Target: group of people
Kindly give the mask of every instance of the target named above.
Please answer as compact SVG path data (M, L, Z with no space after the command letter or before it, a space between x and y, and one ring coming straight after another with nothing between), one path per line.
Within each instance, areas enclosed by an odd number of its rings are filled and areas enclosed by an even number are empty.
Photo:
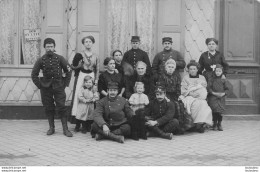
M67 123L67 115L69 115L69 121L76 124L74 131L84 133L91 132L92 137L97 140L106 139L110 139L123 144L126 136L135 140L144 139L154 136L172 140L173 135L182 134L186 131L196 131L203 133L207 127L211 126L213 130L223 131L221 123L222 119L222 115L225 109L225 97L228 92L227 82L225 77L228 69L228 65L223 55L217 50L218 41L212 37L205 40L208 47L208 51L203 53L198 62L191 60L187 66L183 58L179 52L172 49L172 38L168 37L162 38L163 51L158 53L151 64L147 53L139 48L140 44L140 36L132 36L131 42L132 48L123 54L120 50L116 50L112 53L112 57L106 57L103 63L105 71L100 73L100 60L97 54L92 51L92 47L95 42L94 36L87 36L82 39L82 43L85 48L82 52L76 54L70 66L63 57L54 53L55 41L50 38L45 39L44 44L46 54L37 60L32 71L32 79L35 84L41 91L42 100L49 123L50 128L47 132L47 136L55 133L54 124L55 104L61 117L64 135L72 138L72 133L68 130ZM69 83L71 75L71 69L74 70L75 80L73 90L71 115L65 109L65 88ZM182 80L179 71L186 67L189 73ZM40 68L43 72L43 77L39 79ZM62 77L62 69L66 76Z

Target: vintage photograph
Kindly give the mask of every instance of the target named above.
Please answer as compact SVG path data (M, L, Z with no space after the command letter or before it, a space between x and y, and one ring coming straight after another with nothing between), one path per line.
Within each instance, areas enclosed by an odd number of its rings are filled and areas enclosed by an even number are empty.
M114 166L149 167L153 166L168 167L223 167L227 170L232 167L241 167L240 170L247 172L259 172L260 162L260 1L256 0L0 0L0 172L29 172L30 167L87 167Z

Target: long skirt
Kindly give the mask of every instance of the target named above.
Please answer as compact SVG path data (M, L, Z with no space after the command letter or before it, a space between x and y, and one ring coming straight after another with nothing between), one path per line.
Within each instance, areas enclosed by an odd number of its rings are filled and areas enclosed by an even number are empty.
M79 104L78 96L76 95L78 95L80 90L83 85L84 81L84 77L88 75L89 76L90 76L94 79L95 79L94 74L94 72L90 73L86 73L80 72L78 78L75 91L75 95L73 100L72 111L72 116L76 116L77 112L78 102Z

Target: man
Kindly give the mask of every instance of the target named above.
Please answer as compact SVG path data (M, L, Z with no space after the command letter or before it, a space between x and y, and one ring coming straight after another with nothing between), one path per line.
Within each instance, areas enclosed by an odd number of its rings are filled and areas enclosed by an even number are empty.
M65 87L68 86L71 78L71 73L68 62L65 59L65 58L55 53L55 41L51 38L46 38L44 41L44 46L46 53L40 58L36 62L32 70L31 76L32 80L36 86L40 89L41 96L43 105L45 109L45 113L48 119L49 123L49 130L47 131L47 135L51 135L55 133L54 117L55 113L55 106L56 104L56 109L61 119L63 130L63 134L68 137L73 137L72 133L68 130L67 121L67 109L65 105L66 95L65 91ZM43 77L39 78L39 73L41 69L43 73ZM62 69L66 76L62 78Z
M164 65L166 61L170 58L171 58L176 61L176 70L180 69L184 69L186 65L186 64L183 57L181 56L180 52L177 51L172 49L172 38L170 37L166 37L162 38L162 44L164 48L164 50L163 51L158 53L155 57L153 61L152 68L153 74L157 76L159 76L163 72L165 67Z
M126 62L132 66L135 71L136 67L136 63L139 61L143 61L147 66L147 72L150 73L151 71L151 66L149 58L147 53L139 48L140 44L140 40L139 36L132 36L131 43L132 49L128 51L124 54L122 62Z
M131 132L131 128L129 124L128 123L128 119L132 119L131 118L134 114L133 110L130 107L128 103L125 98L118 96L118 83L114 82L109 82L108 85L108 96L103 98L98 102L97 103L96 108L94 112L94 122L92 125L92 134L96 134L95 136L96 140L100 140L104 138L116 141L120 143L124 143L124 136L130 136Z
M179 121L173 117L175 117L175 107L173 103L174 102L167 101L165 98L166 94L166 90L164 86L161 84L157 84L156 87L155 91L156 95L156 99L150 102L150 103L145 109L145 117L147 121L148 122L146 122L148 134L147 132L148 137L153 135L157 135L159 137L171 140L173 136L173 134L171 133L177 134L180 130Z

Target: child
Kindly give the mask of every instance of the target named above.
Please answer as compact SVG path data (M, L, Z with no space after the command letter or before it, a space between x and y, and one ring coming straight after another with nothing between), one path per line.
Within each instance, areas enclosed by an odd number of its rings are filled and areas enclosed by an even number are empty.
M148 96L143 93L144 91L144 84L141 82L136 82L134 88L134 89L136 93L132 94L130 98L129 97L129 102L132 106L130 107L132 108L134 112L139 109L143 108L150 103L149 102Z
M90 131L90 127L93 121L94 104L98 99L99 101L99 95L96 88L93 87L94 83L94 81L92 77L88 75L84 77L84 82L82 87L79 92L77 96L78 96L79 103L78 104L76 116L76 126L74 130L76 132L78 132L80 128L80 124L82 123L82 133L87 133L87 131Z
M223 129L221 125L222 119L222 113L224 112L225 108L225 97L227 94L229 90L227 86L227 82L225 78L224 80L222 76L223 74L223 67L219 64L217 64L214 73L213 78L209 80L208 87L208 93L209 91L208 99L208 103L212 110L213 118L213 130L217 131L215 130L223 131Z

